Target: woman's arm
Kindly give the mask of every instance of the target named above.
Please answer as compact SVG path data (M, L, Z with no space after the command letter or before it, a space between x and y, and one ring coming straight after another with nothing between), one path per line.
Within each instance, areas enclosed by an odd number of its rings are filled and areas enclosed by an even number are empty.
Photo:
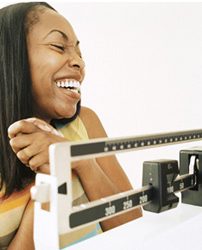
M90 200L94 200L121 192L129 190L133 188L128 179L125 173L121 167L115 156L109 156L105 157L101 157L94 160L87 160L78 162L78 165L75 164L74 169L81 181L85 191L87 195ZM89 138L100 138L107 137L106 133L99 119L95 113L91 110L87 108L82 108L81 111L80 116L88 132ZM138 208L121 215L115 217L101 222L103 230L107 230L135 219L142 216L142 212L140 208Z
M23 120L15 123L9 127L8 131L11 147L21 161L34 170L40 169L41 172L48 172L47 167L49 164L49 160L48 149L51 144L58 142L66 141L66 139L54 133L47 127L44 129L34 122L42 123L39 119L33 118L35 122L31 121ZM117 160L115 156L109 156L95 159L79 161L73 165L73 170L76 172L80 179L87 195L90 200L94 200L128 190L133 189L128 179ZM80 116L88 132L89 138L94 138L105 137L107 136L102 125L97 116L94 112L86 108L82 108L81 111ZM142 216L141 209L136 209L126 213L107 220L101 223L104 231ZM28 209L28 214L30 214L30 210Z
M34 250L33 231L33 203L30 199L30 201L26 207L25 212L24 212L20 226L15 236L7 249L8 250Z

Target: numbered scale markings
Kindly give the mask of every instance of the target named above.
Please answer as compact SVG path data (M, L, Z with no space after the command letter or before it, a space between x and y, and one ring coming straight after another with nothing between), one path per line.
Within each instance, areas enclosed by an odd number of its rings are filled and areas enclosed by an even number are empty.
M74 228L94 221L100 221L105 219L113 215L118 214L126 210L133 209L150 203L153 199L153 193L154 189L151 184L147 186L143 187L139 190L129 191L103 199L103 201L96 201L89 204L78 206L73 208L73 210L79 210L70 214L69 219L70 228ZM172 187L168 185L167 189L167 193L171 193L181 191L181 192L191 188L195 185L195 180L196 176L194 174L186 175L182 176L172 183ZM120 199L120 195L122 196ZM82 206L85 208L80 207Z
M71 157L81 157L87 155L89 156L103 154L101 155L114 154L115 152L119 152L129 150L137 150L170 144L175 144L192 141L198 140L202 140L202 129L198 130L191 130L178 132L164 133L149 135L143 136L118 138L113 140L109 139L95 139L94 141L81 143L76 143L71 145Z
M148 187L143 187L140 192L134 191L133 194L127 195L130 191L129 192L125 192L126 196L120 198L119 194L114 196L115 197L119 196L119 198L117 198L113 199L113 196L110 197L110 201L106 201L103 198L103 202L98 202L101 204L95 205L92 201L89 206L87 203L86 207L88 208L80 209L76 212L71 213L69 218L70 222L70 226L71 228L95 221L103 219L110 216L121 212L125 210L140 206L141 205L146 204L151 201L152 197L151 186L146 186Z

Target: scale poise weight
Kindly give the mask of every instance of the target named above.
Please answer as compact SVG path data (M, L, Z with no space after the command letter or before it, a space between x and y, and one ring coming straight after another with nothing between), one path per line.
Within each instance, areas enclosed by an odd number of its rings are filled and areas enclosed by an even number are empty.
M53 250L60 250L59 234L61 234L76 230L89 224L101 221L105 219L135 208L141 206L148 211L159 213L176 207L179 202L179 198L174 194L177 192L182 192L182 202L188 204L202 206L202 149L198 148L180 151L180 157L179 168L177 160L167 160L147 161L143 163L143 184L142 188L124 192L74 207L72 207L71 162L83 159L111 155L117 153L144 149L200 140L202 139L202 130L191 130L186 131L156 134L143 136L110 139L106 138L102 139L92 139L85 142L65 142L51 145L49 150L50 156L50 175L42 174L37 174L35 186L31 189L32 198L35 202L34 215L34 232L35 250L42 250L46 249ZM48 240L43 240L48 236Z

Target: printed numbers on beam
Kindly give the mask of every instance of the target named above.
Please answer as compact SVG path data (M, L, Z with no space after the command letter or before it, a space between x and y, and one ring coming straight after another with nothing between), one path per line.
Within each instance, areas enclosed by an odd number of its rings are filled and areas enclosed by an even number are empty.
M125 210L131 208L132 208L133 205L132 200L126 200L128 201L124 201L123 204L123 210Z
M106 207L105 210L105 216L109 216L115 213L116 212L116 208L115 205L111 205L113 206Z
M143 195L139 197L139 204L140 204L144 203L148 201L148 195Z

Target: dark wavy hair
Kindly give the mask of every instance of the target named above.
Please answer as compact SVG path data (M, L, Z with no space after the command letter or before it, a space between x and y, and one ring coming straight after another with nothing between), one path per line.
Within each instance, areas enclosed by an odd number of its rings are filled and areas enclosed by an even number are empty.
M45 2L29 2L25 3L19 3L10 5L1 9L0 10L0 106L0 165L0 190L5 186L5 196L9 196L13 192L23 189L26 185L33 181L35 177L35 173L21 163L13 152L9 144L7 129L13 122L33 116L33 112L32 105L33 101L31 89L32 81L29 67L26 37L27 33L33 24L39 21L39 12L44 10L45 8L49 8L55 11L55 9ZM77 112L71 119L62 119L61 123L65 124L75 119L80 110L80 102L77 106ZM57 121L52 121L52 124L56 124Z

